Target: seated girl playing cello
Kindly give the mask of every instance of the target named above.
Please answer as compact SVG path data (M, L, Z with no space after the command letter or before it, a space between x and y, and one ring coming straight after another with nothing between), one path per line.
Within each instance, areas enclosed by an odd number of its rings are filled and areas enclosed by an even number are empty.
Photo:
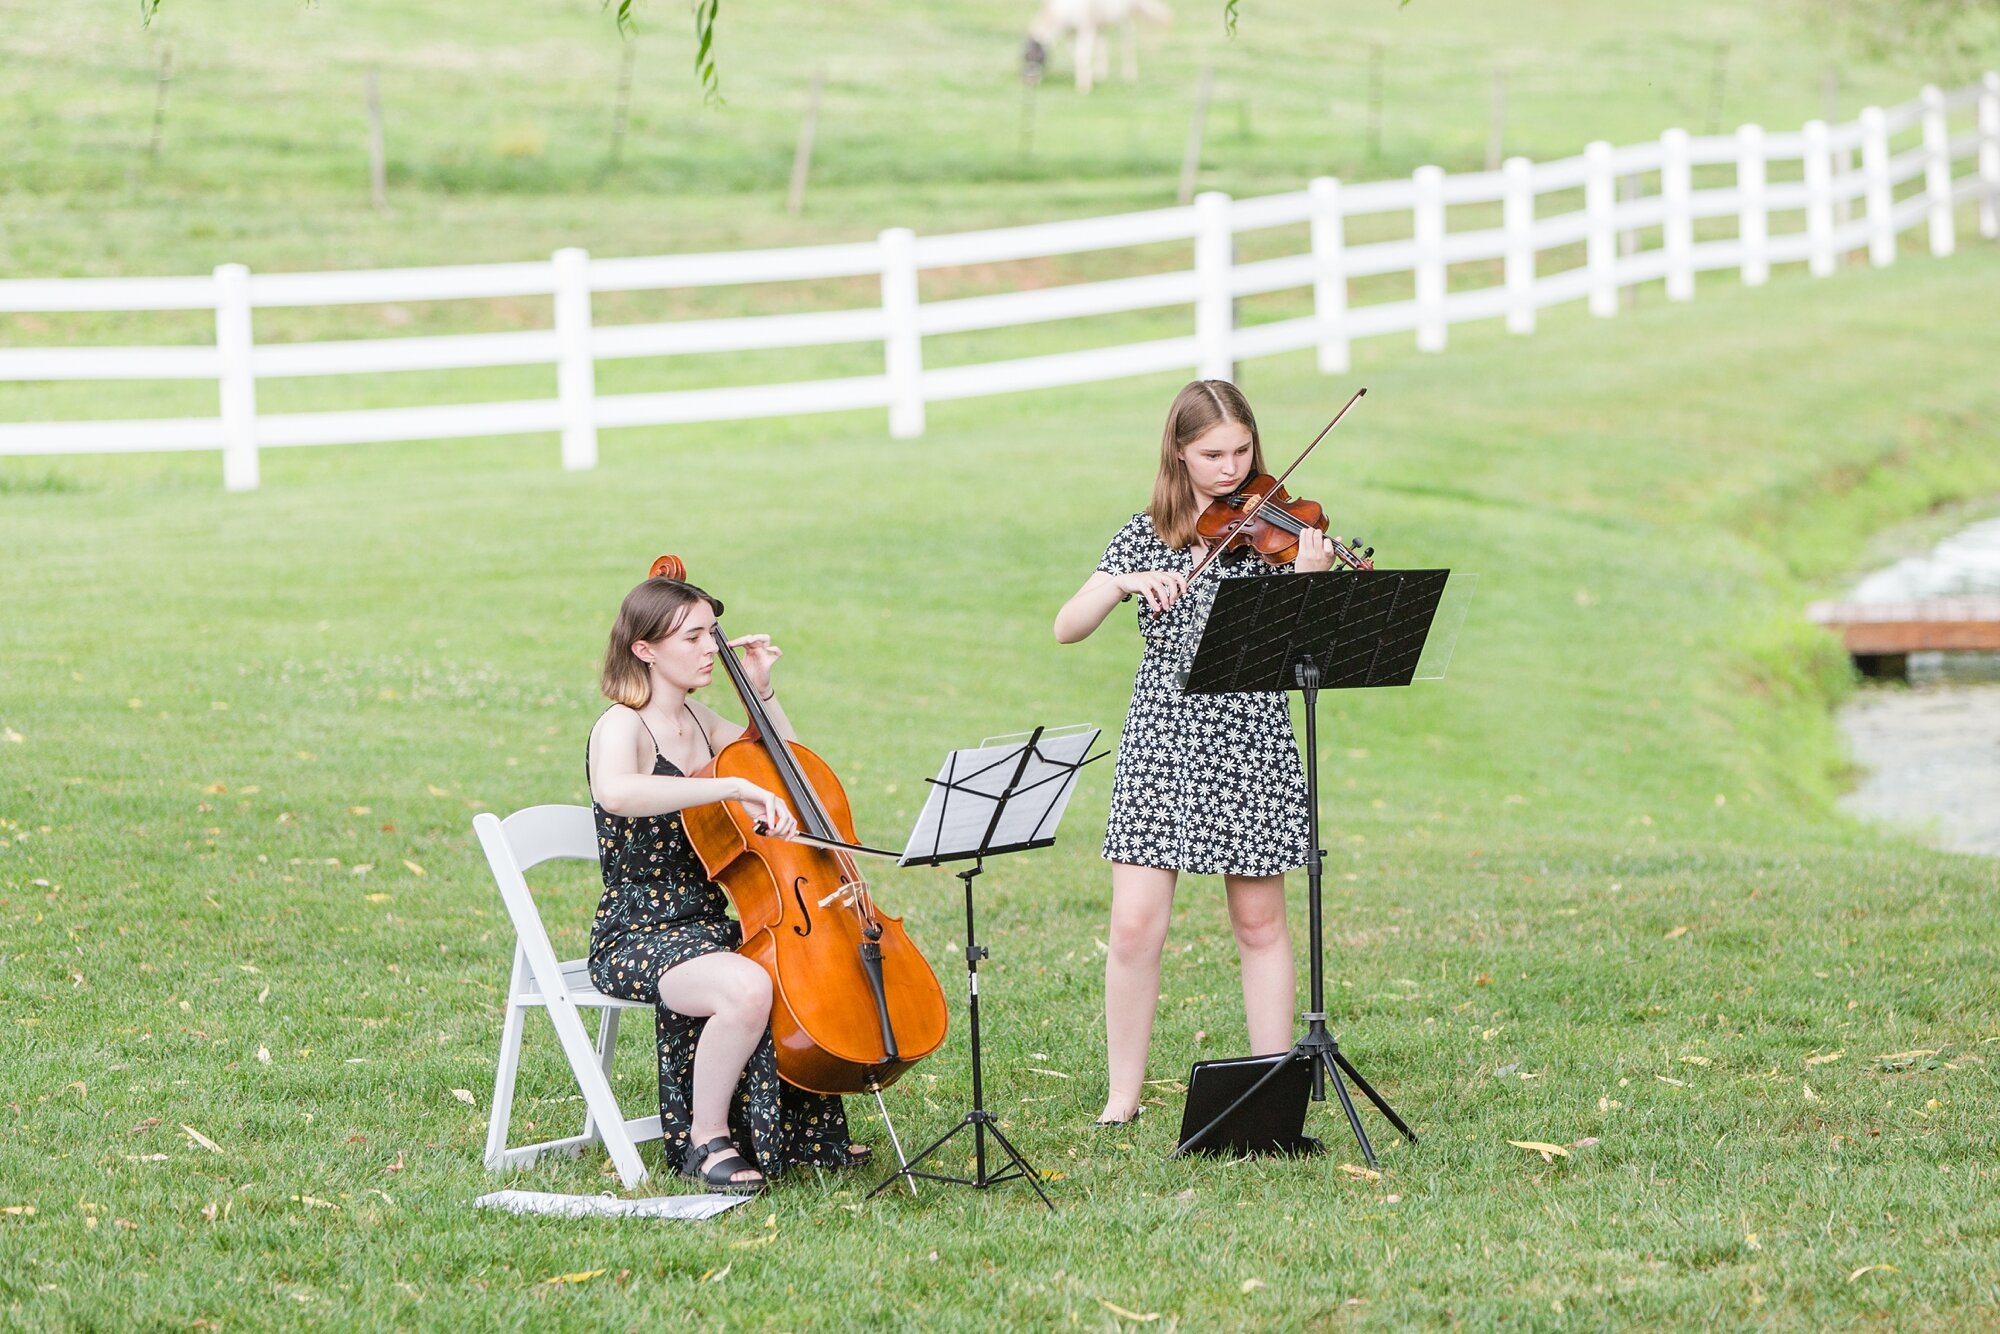
M719 601L690 583L654 576L624 598L607 646L600 688L613 702L592 728L586 762L605 888L592 925L589 958L591 979L600 992L655 1005L663 1143L669 1160L712 1192L749 1195L765 1188L767 1177L795 1166L845 1167L867 1162L872 1151L852 1144L841 1098L803 1092L779 1079L769 1024L773 988L763 968L734 952L742 937L723 890L707 876L684 831L680 811L709 803L737 801L780 838L797 832L795 818L779 796L740 779L690 777L745 730L689 697L714 674ZM770 678L781 652L765 634L732 639L769 718L789 740L792 734Z

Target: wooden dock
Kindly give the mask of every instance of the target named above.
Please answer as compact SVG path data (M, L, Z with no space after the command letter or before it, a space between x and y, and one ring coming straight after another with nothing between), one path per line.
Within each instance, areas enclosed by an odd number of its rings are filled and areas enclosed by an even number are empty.
M1934 651L2000 651L2000 596L1965 596L1925 600L1873 603L1826 601L1812 603L1807 610L1808 619L1837 632L1865 675L1905 675L1908 653Z

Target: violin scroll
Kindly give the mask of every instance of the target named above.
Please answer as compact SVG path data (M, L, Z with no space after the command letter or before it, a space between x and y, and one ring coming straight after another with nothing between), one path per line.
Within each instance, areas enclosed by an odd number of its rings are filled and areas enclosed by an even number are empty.
M1363 546L1358 538L1351 544L1337 538L1329 537L1329 541L1332 547L1335 559L1353 570L1371 570L1375 567L1372 559L1375 549L1371 546Z

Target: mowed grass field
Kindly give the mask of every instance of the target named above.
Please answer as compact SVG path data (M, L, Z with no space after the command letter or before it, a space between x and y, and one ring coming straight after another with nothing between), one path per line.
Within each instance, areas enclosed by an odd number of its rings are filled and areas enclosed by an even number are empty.
M469 828L474 812L585 798L581 759L609 617L654 554L673 549L729 605L728 626L778 637L788 711L844 778L864 836L896 839L944 749L1044 722L1119 726L1138 643L1122 614L1081 647L1055 646L1048 624L1147 489L1170 377L932 408L924 439L889 442L879 413L605 435L597 471L563 474L550 438L264 453L262 490L225 496L212 455L0 462L0 1311L20 1327L1288 1328L1730 1326L1964 1328L2000 1323L1995 862L1933 853L1837 816L1844 762L1829 715L1849 667L1800 609L1884 550L1873 533L2000 488L1993 310L2000 256L1963 229L1959 256L1746 291L1719 274L1689 307L1642 299L1610 324L1560 309L1531 340L1464 326L1442 358L1362 343L1353 375L1329 380L1296 355L1242 368L1274 455L1289 456L1358 385L1372 393L1298 480L1389 563L1482 575L1449 681L1323 703L1331 1019L1347 1053L1421 1133L1411 1148L1371 1114L1384 1172L1369 1179L1331 1103L1309 1119L1334 1152L1309 1162L1168 1163L1188 1062L1243 1051L1241 1004L1219 882L1191 880L1177 899L1146 1119L1127 1133L1087 1129L1101 1101L1105 765L1091 768L1058 847L995 862L980 882L988 1101L1049 1180L1053 1215L1023 1185L862 1200L873 1180L801 1178L709 1225L556 1221L476 1213L470 1201L501 1183L582 1194L618 1188L600 1154L494 1180L479 1165L512 936ZM1510 149L1544 157L1703 123L1717 40L1730 43L1722 125L1817 115L1823 67L1840 61L1848 103L1900 101L1938 69L1856 57L1802 11L1701 4L1643 16L1578 5L1248 6L1234 46L1193 5L1145 46L1142 83L1075 99L1060 58L1022 154L1014 6L724 7L724 111L701 110L670 6L647 14L623 166L604 167L619 54L597 5L260 7L171 0L150 35L121 7L0 4L0 51L26 74L0 116L15 145L0 192L0 271L9 276L365 266L527 258L573 242L607 255L852 238L895 222L937 231L1170 203L1194 71L1212 53L1219 83L1203 183L1240 193L1479 161L1491 64L1510 66ZM906 1143L942 1132L969 1102L958 885L942 871L884 871L876 890L929 953L954 1009L952 1041L889 1094ZM259 318L260 338L530 326L542 309L372 308ZM213 412L200 386L24 386L0 396L0 417ZM531 1023L517 1133L568 1134L583 1115L545 1025ZM204 340L200 318L52 317L0 325L12 342ZM785 217L783 181L806 83L826 63L829 93L807 215ZM533 877L562 954L582 952L597 878L584 864ZM391 139L390 211L368 208L360 85L379 68ZM435 392L365 383L259 386L267 411ZM630 1024L616 1083L628 1110L650 1105L649 1034ZM1385 44L1383 150L1367 154L1365 45ZM548 393L542 371L451 381L448 395ZM159 46L175 48L162 157L147 157ZM841 373L840 351L795 358L780 375ZM998 287L1059 273L949 277Z
M1879 838L1829 811L1841 764L1827 712L1847 667L1799 618L1811 584L1860 556L1865 531L2000 483L1987 317L2000 260L1978 248L1952 260L1648 307L1614 325L1565 318L1532 340L1475 337L1443 359L1382 355L1350 382L1319 379L1298 359L1256 364L1244 377L1274 444L1303 439L1333 396L1366 378L1365 408L1301 481L1394 563L1479 571L1482 588L1446 684L1328 699L1324 748L1332 1018L1349 1054L1421 1132L1413 1149L1376 1123L1385 1173L1368 1180L1330 1107L1311 1116L1335 1151L1307 1163L1167 1163L1187 1062L1243 1049L1232 947L1217 883L1191 881L1177 901L1147 1119L1132 1133L1087 1130L1100 1099L1104 768L1092 769L1059 847L994 863L982 881L989 1096L1059 1201L1050 1215L1021 1187L862 1201L867 1181L802 1179L708 1226L530 1220L473 1213L511 935L469 831L473 811L584 799L581 757L607 618L652 555L673 548L729 603L728 626L777 634L789 711L843 775L867 835L897 837L943 748L1040 722L1118 724L1137 644L1122 616L1080 648L1056 647L1048 621L1145 489L1166 379L938 411L927 439L889 444L873 413L758 429L610 437L599 471L563 475L547 442L277 453L257 494L223 495L207 458L8 464L0 496L5 1048L0 1286L17 1324L843 1327L1118 1324L1131 1312L1184 1328L1513 1323L1550 1327L1690 1323L1963 1327L1996 1318L1994 864ZM932 955L959 1019L952 1042L891 1093L905 1135L940 1132L968 1102L956 883L941 872L885 872L877 887ZM538 1024L516 1116L548 1134L582 1114ZM596 887L588 867L536 880L565 952L580 951ZM598 1155L518 1174L512 1184L580 1193L616 1188ZM643 1032L617 1072L630 1106L651 1097ZM1550 1164L1509 1140L1572 1146Z

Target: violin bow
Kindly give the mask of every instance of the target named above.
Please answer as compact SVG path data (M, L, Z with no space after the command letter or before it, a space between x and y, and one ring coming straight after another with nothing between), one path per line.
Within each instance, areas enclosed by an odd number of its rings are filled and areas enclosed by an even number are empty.
M1248 504L1244 511L1197 563L1186 578L1190 585L1206 565L1224 550L1232 538L1252 520L1265 503L1281 489L1284 483L1315 448L1339 423L1358 400L1368 391L1364 387L1357 390L1336 415L1275 481L1271 488Z

